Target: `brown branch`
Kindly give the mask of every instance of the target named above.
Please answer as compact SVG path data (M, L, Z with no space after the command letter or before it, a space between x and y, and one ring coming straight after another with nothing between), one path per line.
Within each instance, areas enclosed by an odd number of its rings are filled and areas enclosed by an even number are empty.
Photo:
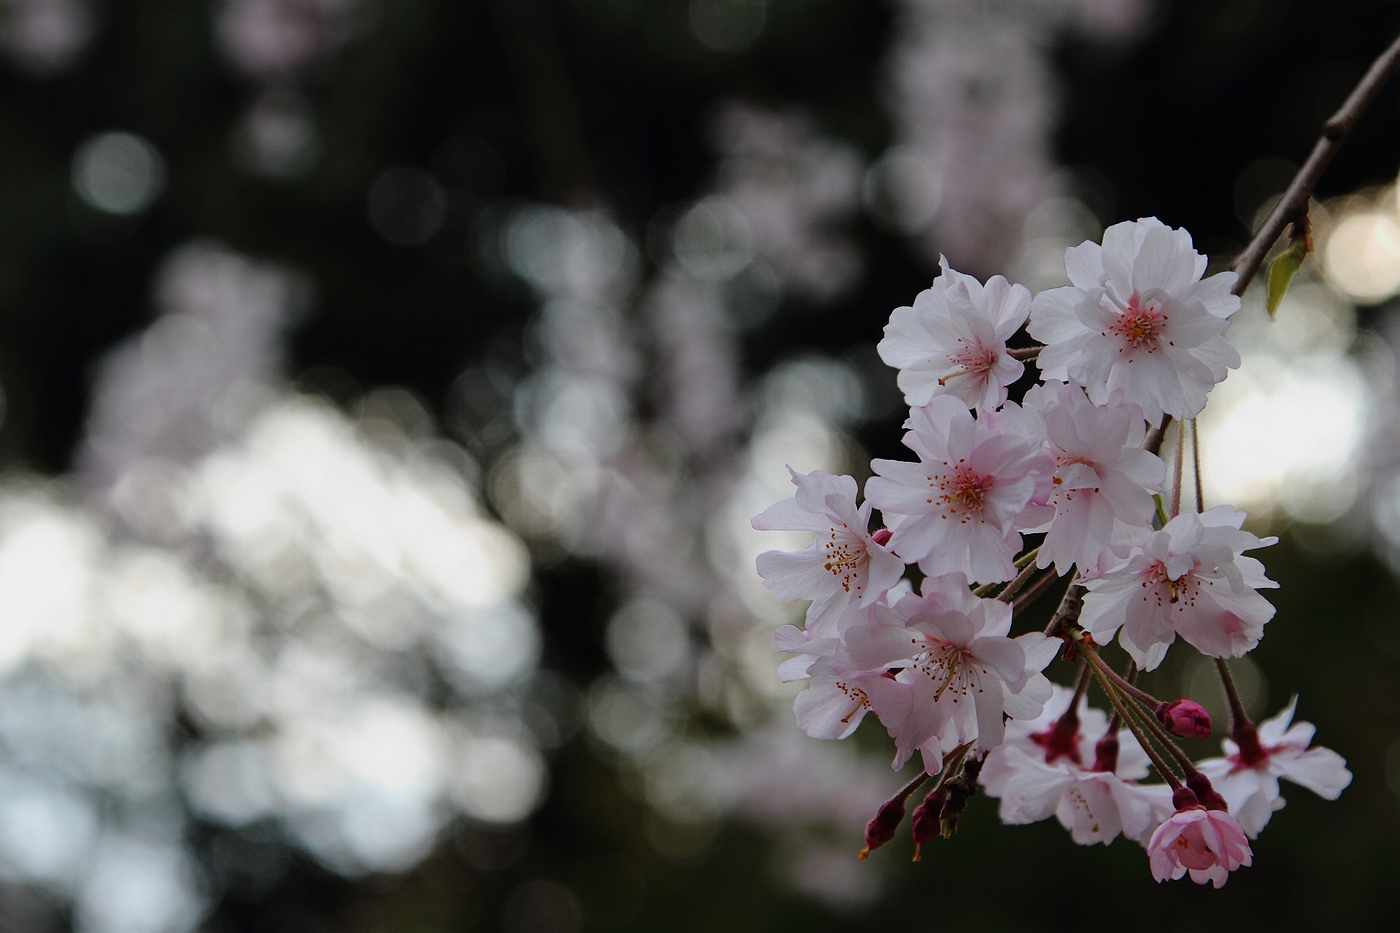
M1081 584L1073 582L1066 592L1045 630L1046 635L1052 637L1062 637L1069 626L1077 623L1083 608L1083 599L1089 590Z
M1327 166L1340 149L1361 116L1375 100L1384 84L1400 69L1400 38L1398 38L1376 60L1336 113L1322 125L1322 133L1307 160L1296 175L1282 197L1248 245L1229 268L1239 276L1231 292L1240 296L1258 272L1273 245L1288 224L1306 217L1309 201L1316 185Z

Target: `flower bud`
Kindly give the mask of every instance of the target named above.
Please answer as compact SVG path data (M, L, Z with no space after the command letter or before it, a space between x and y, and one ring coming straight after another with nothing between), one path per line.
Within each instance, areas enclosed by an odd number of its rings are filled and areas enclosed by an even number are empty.
M892 536L892 532L887 528L881 528L870 535L873 542L882 547L887 545Z
M1116 732L1108 732L1095 744L1095 760L1090 770L1098 772L1115 773L1118 763L1120 744Z
M905 814L905 795L899 795L881 805L875 816L867 825L865 833L866 846L858 855L863 862L870 852L889 842L893 837Z
M921 847L939 835L941 816L947 794L941 789L927 797L914 811L911 818L912 833L915 845L914 861L919 861L921 856Z
M1172 735L1187 738L1206 738L1211 735L1213 726L1209 715L1201 705L1191 700L1183 698L1163 703L1156 711L1156 717Z

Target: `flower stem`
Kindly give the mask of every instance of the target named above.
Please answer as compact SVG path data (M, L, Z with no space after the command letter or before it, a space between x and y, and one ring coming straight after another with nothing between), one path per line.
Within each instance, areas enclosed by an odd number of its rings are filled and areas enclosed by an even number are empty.
M1016 597L1013 603L1013 616L1017 615L1034 603L1053 585L1060 579L1053 571L1047 571Z
M1131 682L1114 672L1095 652L1094 656L1097 663L1102 666L1105 673L1123 692L1144 704L1155 708L1163 705L1161 701L1137 687Z
M1104 668L1097 664L1092 664L1093 669L1099 680L1102 687L1117 711L1123 722L1131 731L1156 769L1170 787L1175 791L1182 787L1181 782L1160 755L1136 722L1128 713L1113 683L1103 673ZM1081 645L1081 649L1092 659L1098 659L1091 647Z
M997 600L1004 602L1010 602L1037 570L1034 563L1028 563L1019 573L997 596Z
M1232 674L1225 659L1216 657L1215 662L1229 706L1231 713L1231 727L1232 733L1238 724L1250 722L1241 700Z
M1204 504L1202 480L1201 459L1199 447L1199 436L1196 418L1190 420L1191 441L1193 454L1196 507L1197 514L1204 512Z
M1183 424L1179 422L1177 426L1177 433L1174 458L1174 478L1168 518L1174 518L1179 515L1184 475L1184 455L1185 433Z
M1021 572L1012 581L1008 582L999 597L1009 601L1008 591L1012 595L1023 585L1033 571L1030 567L1038 555L1040 548L1036 547L1021 555L1015 560L1014 565ZM979 597L984 597L990 594L996 587L998 583L987 583L972 589L973 594Z
M1011 358L1022 361L1036 359L1040 354L1044 346L1034 346L1026 348L1008 348L1007 353Z

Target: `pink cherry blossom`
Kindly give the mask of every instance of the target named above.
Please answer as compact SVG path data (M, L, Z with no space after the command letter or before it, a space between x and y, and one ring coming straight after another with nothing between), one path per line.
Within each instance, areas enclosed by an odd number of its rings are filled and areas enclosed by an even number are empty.
M905 563L869 531L871 503L856 506L857 484L850 476L836 476L819 470L805 475L789 469L797 493L791 498L778 502L753 519L752 526L759 530L815 531L817 540L799 552L768 551L757 557L757 570L775 596L785 602L812 599L807 616L807 628L821 631L829 621L854 608L873 605L902 577ZM833 634L823 631L821 638Z
M987 411L974 420L962 403L948 396L936 396L928 405L912 410L903 442L919 456L918 462L875 459L871 467L878 475L867 481L866 496L879 510L893 533L889 546L905 560L916 561L925 573L934 576L961 572L977 583L1010 580L1016 573L1013 560L1022 543L1017 527L1024 521L1022 513L1037 495L1038 484L1049 474L1050 463L1037 442L1013 433L1005 419Z
M869 624L852 626L846 637L849 663L865 670L899 668L898 682L912 686L912 699L908 716L899 721L880 716L896 741L898 768L917 749L923 753L926 768L936 772L943 755L962 744L976 740L978 749L989 750L1003 741L1005 716L1017 719L1038 717L1051 693L1050 683L1039 673L1055 655L1057 645L1038 632L1010 639L1011 607L1004 602L979 598L971 593L962 574L925 579L921 595L909 595L891 607L876 606L868 612Z
M844 739L854 732L868 712L873 712L885 723L900 721L908 717L916 693L906 684L902 684L884 670L860 670L834 659L824 658L816 660L809 669L812 684L795 699L794 710L799 727L811 737L825 739Z
M1142 449L1146 426L1140 409L1115 393L1105 405L1093 405L1077 385L1049 384L1033 388L1026 397L1024 410L1036 420L1045 439L1046 449L1055 462L1049 503L1055 511L1036 563L1043 568L1054 564L1061 575L1077 564L1083 574L1097 572L1101 557L1116 539L1136 528L1147 528L1154 510L1152 493L1159 492L1166 468L1160 458Z
M1201 514L1185 513L1169 521L1163 529L1148 534L1123 566L1089 582L1080 623L1102 645L1120 631L1119 640L1143 671L1157 667L1177 634L1204 654L1214 657L1240 657L1256 645L1275 609L1257 590L1278 585L1265 577L1262 563L1241 553L1277 542L1277 538L1259 538L1240 529L1246 515L1228 506L1219 506Z
M1297 703L1296 695L1280 713L1258 725L1259 751L1251 755L1244 755L1239 745L1228 739L1224 740L1225 757L1203 761L1197 766L1218 789L1250 838L1257 837L1275 811L1286 803L1280 794L1279 779L1284 778L1310 790L1327 800L1336 800L1353 778L1342 756L1325 747L1309 747L1315 732L1311 723L1301 722L1290 725Z
M1232 870L1252 865L1252 852L1245 834L1238 821L1226 811L1212 810L1197 805L1178 810L1159 826L1149 840L1148 851L1152 875L1158 882L1178 879L1188 872L1196 884L1211 882L1217 889L1223 886Z
M899 371L898 384L910 406L922 406L935 396L949 395L976 409L995 409L1007 400L1007 387L1021 376L1025 366L1007 354L1006 341L1024 325L1030 310L1031 294L1023 285L1011 285L1003 276L993 276L983 285L976 278L951 270L945 257L940 257L942 272L930 288L918 294L912 307L899 307L892 314L878 349L882 360Z
M1123 390L1125 400L1141 407L1147 420L1156 423L1165 412L1180 418L1193 418L1205 405L1207 392L1241 362L1238 353L1223 335L1240 300L1229 292L1237 277L1229 271L1201 279L1208 260L1194 250L1188 232L1168 227L1152 217L1110 226L1104 233L1102 246L1089 241L1066 251L1066 270L1073 285L1041 292L1033 301L1028 332L1046 345L1037 362L1046 379L1080 384L1096 404L1105 404L1113 392Z

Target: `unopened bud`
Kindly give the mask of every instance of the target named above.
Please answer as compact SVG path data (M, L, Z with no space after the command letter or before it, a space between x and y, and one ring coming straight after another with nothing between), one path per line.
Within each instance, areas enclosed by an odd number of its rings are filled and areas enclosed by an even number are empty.
M921 859L921 847L939 835L941 814L946 800L946 792L941 789L927 797L915 810L911 817L912 834L915 844L914 862Z
M887 528L881 528L873 533L871 537L874 543L882 547L887 545L892 536L892 532Z
M905 814L905 796L899 795L881 805L875 816L867 825L865 833L866 847L859 853L859 858L863 861L868 857L869 853L889 842L893 837Z
M1210 716L1201 705L1191 700L1183 698L1163 703L1156 711L1156 717L1172 735L1187 738L1206 738L1211 735L1213 727Z

